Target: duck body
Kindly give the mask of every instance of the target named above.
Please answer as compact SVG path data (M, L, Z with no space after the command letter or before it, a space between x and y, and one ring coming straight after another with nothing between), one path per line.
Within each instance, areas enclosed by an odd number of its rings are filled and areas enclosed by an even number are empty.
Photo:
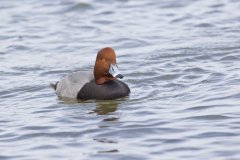
M110 81L101 85L97 85L94 80L92 80L88 83L85 84L81 89L77 96L78 99L114 99L127 96L129 95L130 91L129 87L123 82L116 79L111 81Z
M129 95L130 91L129 87L123 82L117 79L125 77L119 72L115 52L111 47L107 47L100 50L97 55L95 63L93 72L81 71L75 72L68 75L64 77L52 87L56 90L56 94L61 97L76 98L85 100L92 99L113 99L123 97Z
M83 71L77 71L79 72L74 72L62 78L56 85L56 94L60 97L75 98L84 100L95 99L103 100L112 99L128 96L130 92L128 85L123 82L116 79L113 80L100 85L96 84L93 74L91 72Z

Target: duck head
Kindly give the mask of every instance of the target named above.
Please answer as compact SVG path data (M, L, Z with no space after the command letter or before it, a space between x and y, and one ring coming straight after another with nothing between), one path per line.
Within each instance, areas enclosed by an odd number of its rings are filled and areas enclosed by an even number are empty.
M113 49L109 47L108 47L100 50L97 55L95 64L94 69L94 75L95 81L98 85L103 84L110 81L115 79L116 78L123 78L124 76L119 72L116 60L116 55Z

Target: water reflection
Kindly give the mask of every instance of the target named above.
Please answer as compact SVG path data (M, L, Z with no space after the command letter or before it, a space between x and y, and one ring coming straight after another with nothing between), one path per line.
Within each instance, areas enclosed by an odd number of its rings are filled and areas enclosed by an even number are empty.
M96 101L96 109L92 110L99 115L106 115L108 114L116 111L118 107L118 102L116 101L99 101L101 102Z
M116 100L87 100L87 101L76 99L62 97L58 97L60 98L58 99L62 101L59 103L70 104L77 104L84 105L91 104L97 106L89 113L95 113L99 115L106 115L115 112L117 110L118 106L121 102L122 101ZM111 119L104 119L104 121L111 121L116 120L113 118Z

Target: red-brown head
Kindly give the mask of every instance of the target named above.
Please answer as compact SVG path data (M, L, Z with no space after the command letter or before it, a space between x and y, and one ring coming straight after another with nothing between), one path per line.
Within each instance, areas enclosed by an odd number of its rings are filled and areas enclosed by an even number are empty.
M107 47L102 49L98 52L94 68L94 74L95 82L100 85L101 84L103 84L107 82L115 79L116 78L123 78L123 75L119 73L116 60L116 55L113 49L109 47Z

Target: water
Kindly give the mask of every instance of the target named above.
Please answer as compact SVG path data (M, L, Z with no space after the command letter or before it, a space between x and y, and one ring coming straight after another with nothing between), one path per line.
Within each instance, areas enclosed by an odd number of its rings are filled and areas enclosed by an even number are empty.
M0 104L1 108L0 117L0 160L60 159L79 160L95 159L100 160L113 160L177 159L194 160L199 159L238 160L240 156L240 64L240 0L218 0L198 1L186 0L182 1L174 0L147 0L143 1L133 0L91 0L87 1L73 0L38 1L34 0L1 0L0 5ZM123 81L127 83L131 89L131 96L122 99L107 101L82 101L59 99L49 85L68 73L79 70L92 70L97 51L109 45L115 49L118 57L118 66L125 76Z

